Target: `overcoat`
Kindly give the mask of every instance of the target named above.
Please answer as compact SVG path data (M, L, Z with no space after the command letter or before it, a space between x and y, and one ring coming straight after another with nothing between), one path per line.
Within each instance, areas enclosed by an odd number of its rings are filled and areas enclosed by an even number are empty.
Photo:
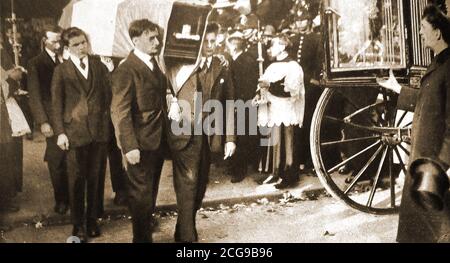
M444 173L449 168L450 162L450 47L436 55L422 78L419 90L403 87L398 100L398 107L407 109L414 110L414 117L411 137L412 139L409 167L418 161L426 159L438 165ZM433 211L429 212L416 205L412 199L411 194L412 181L410 173L406 177L401 203L397 241L402 242L431 242L450 241L450 196L447 191L444 209L438 212Z

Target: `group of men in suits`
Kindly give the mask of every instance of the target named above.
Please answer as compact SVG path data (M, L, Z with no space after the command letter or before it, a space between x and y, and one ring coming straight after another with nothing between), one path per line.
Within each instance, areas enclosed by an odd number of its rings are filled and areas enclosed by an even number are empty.
M228 70L213 56L219 27L213 24L207 26L202 51L202 63L192 73L183 85L175 91L161 70L157 58L160 50L159 31L157 25L145 19L132 22L129 27L129 35L134 44L135 48L113 74L112 88L113 94L111 108L111 112L118 142L127 161L129 206L132 217L133 242L152 242L151 218L154 211L159 181L165 155L169 151L173 161L174 184L178 210L178 218L174 236L176 242L196 242L198 238L195 222L196 213L201 206L208 180L210 161L210 153L214 145L222 145L218 136L208 136L204 131L199 135L193 133L185 134L177 134L171 129L173 122L180 122L193 128L197 121L203 122L207 116L195 106L199 100L206 102L212 99L223 101L233 99L234 91ZM166 98L166 90L171 90L175 101L183 101L193 106L180 112L179 120L170 120ZM225 158L230 157L235 152L234 136L226 136ZM229 133L234 127L232 123L227 122L227 129Z
M47 141L45 156L54 190L55 211L63 215L70 208L73 227L72 234L83 241L101 234L97 220L102 214L105 164L111 142L119 146L126 164L126 174L122 181L116 179L116 187L126 190L127 200L132 217L133 242L152 242L152 220L163 162L169 151L173 160L175 189L177 196L179 215L174 239L179 242L194 242L199 240L195 225L195 216L204 196L208 179L211 148L225 146L225 158L231 157L235 150L235 136L227 136L225 145L221 141L222 136L209 136L204 132L200 135L176 135L171 132L166 96L170 85L157 60L161 47L158 25L144 19L130 23L129 34L135 48L112 75L98 57L90 55L88 37L83 31L75 27L70 28L61 33L57 29L46 31L43 40L44 48L41 54L30 61L28 79L30 90L31 106L35 119ZM172 96L191 103L199 97L206 102L211 99L230 100L235 97L230 73L217 58L213 58L218 30L218 25L209 25L202 51L203 58L201 66L193 72L184 85ZM203 121L208 117L193 107L191 112L185 111L185 117L193 126L196 121ZM67 59L62 59L60 42L69 51ZM231 135L234 128L228 121L227 133ZM112 129L116 130L116 136L112 136Z
M96 220L103 214L103 200L106 159L109 154L111 166L111 177L116 193L115 204L123 204L123 181L126 175L121 165L121 155L116 153L117 145L108 143L115 140L111 133L110 103L111 95L110 74L107 68L98 57L88 55L89 48L87 35L78 28L70 28L61 33L58 28L46 30L42 39L43 49L41 53L29 61L28 68L28 84L30 95L30 104L34 118L42 133L46 138L46 147L44 159L47 163L54 192L55 204L54 211L60 214L65 214L70 208L72 221L74 226L72 234L83 238L100 236L100 230ZM69 56L64 59L61 51L63 47L67 49ZM87 199L87 210L85 206L85 199Z
M253 86L257 83L256 53L244 52L244 45L239 46L232 58L232 64L229 68L215 55L219 26L213 23L208 24L201 48L201 59L185 82L180 87L173 87L160 66L158 59L161 48L160 33L157 25L145 19L133 21L129 27L129 35L135 47L111 75L98 57L89 55L88 37L83 31L75 27L65 30L62 35L57 32L47 32L44 39L45 47L43 53L31 61L29 67L30 96L33 112L42 132L47 138L47 147L45 155L55 192L55 211L64 214L70 206L73 228L72 235L85 239L101 235L97 219L102 213L104 169L108 152L108 144L117 144L124 158L126 175L119 185L126 191L130 212L132 216L133 242L152 242L152 215L155 209L158 186L165 157L169 154L173 161L174 184L178 209L178 217L174 236L176 242L194 242L198 240L195 217L205 195L212 152L224 152L224 160L232 157L236 150L236 136L234 118L234 107L227 107L225 102L240 99L247 101L253 99L253 89L246 94L244 88L235 93L235 85L246 80ZM200 135L196 132L177 134L173 129L174 125L189 125L192 132L198 124L203 124L214 111L207 113L202 108L211 100L220 101L226 112L224 126L226 135L209 133L202 128ZM240 151L233 160L235 168L247 166L248 161L241 157L251 155L244 151ZM190 108L178 111L179 118L173 118L172 106L181 101ZM70 56L64 61L58 53L60 40L69 51ZM255 65L253 74L242 75L238 68L247 65ZM168 92L173 96L170 109L166 99ZM257 148L257 141L254 146L241 144L248 151ZM245 177L245 169L235 171L238 177ZM118 140L112 142L111 136Z

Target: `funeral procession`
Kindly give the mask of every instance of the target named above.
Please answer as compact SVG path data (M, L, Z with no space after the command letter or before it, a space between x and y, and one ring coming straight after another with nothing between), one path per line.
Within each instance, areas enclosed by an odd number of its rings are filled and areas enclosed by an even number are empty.
M0 144L0 243L443 243L450 243L450 0L0 0L1 27ZM184 247L176 257L212 258L211 251L191 250ZM251 252L270 258L272 251L260 249Z

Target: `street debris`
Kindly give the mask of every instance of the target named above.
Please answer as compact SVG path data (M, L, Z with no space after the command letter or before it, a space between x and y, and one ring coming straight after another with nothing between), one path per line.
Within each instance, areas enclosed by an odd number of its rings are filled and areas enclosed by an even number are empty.
M335 236L335 234L333 233L328 232L330 231L325 231L323 235L324 236Z
M38 222L35 224L35 228L38 229L44 228L43 227L43 226L42 222Z
M269 204L269 200L267 198L263 198L258 200L257 199L257 203L261 204L262 205L268 205Z

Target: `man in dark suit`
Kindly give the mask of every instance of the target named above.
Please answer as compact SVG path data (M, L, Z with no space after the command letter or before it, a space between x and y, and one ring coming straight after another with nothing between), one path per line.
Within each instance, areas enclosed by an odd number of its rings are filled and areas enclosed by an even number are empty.
M100 236L100 230L96 220L98 216L98 188L101 169L106 157L107 143L109 139L109 111L111 97L107 69L99 60L88 55L88 42L86 34L75 26L63 32L62 37L63 44L67 46L70 52L70 56L68 60L56 67L53 77L51 90L52 102L52 120L54 132L57 136L57 145L66 152L70 206L72 222L74 226L72 234L85 241L86 236L95 237ZM85 213L85 192L87 188L87 208Z
M213 111L210 115L204 113L207 103L222 102L219 106L224 107L226 101L234 101L234 88L230 73L221 63L219 59L212 56L215 52L217 34L219 29L217 24L209 24L203 42L201 63L198 67L177 92L176 97L182 109L181 114L181 122L172 122L169 139L169 145L173 159L174 179L174 184L177 200L178 216L175 234L175 242L196 242L198 238L195 222L196 213L201 206L208 181L210 162L210 153L223 150L222 142L223 136L208 129L208 122L216 122L212 125L216 128L223 127L218 118L224 114ZM233 117L234 113L234 107L226 107L226 139L224 160L230 157L234 154L236 147L235 142ZM187 134L179 131L180 126L189 128ZM216 118L211 121L210 117Z
M58 147L50 119L51 113L51 83L55 67L63 62L61 54L60 40L61 35L58 29L53 29L45 32L42 41L44 45L44 50L38 55L30 60L28 66L28 80L27 80L30 99L30 105L34 119L41 132L46 138L47 145L45 152L44 159L47 163L54 192L55 204L54 211L60 214L66 214L69 205L68 186L65 159L65 153L62 149Z
M235 99L248 103L249 107L245 114L245 123L240 123L245 125L245 134L238 134L236 154L231 159L233 176L230 182L235 183L242 181L245 177L247 173L248 165L252 165L256 168L259 155L255 152L258 150L258 138L257 134L251 134L252 126L254 129L253 133L257 131L257 108L251 105L251 101L255 96L259 75L259 71L257 57L252 53L244 50L245 40L242 32L236 30L227 38L231 58L230 69L234 87L235 87Z
M126 159L128 204L132 216L133 242L137 243L152 242L152 232L151 221L155 206L160 176L164 160L163 150L168 147L166 143L167 106L165 97L166 93L167 82L158 65L155 57L159 54L160 47L158 26L146 19L133 21L129 27L129 35L134 44L135 48L113 74L112 88L113 96L111 108L112 118L118 143Z

